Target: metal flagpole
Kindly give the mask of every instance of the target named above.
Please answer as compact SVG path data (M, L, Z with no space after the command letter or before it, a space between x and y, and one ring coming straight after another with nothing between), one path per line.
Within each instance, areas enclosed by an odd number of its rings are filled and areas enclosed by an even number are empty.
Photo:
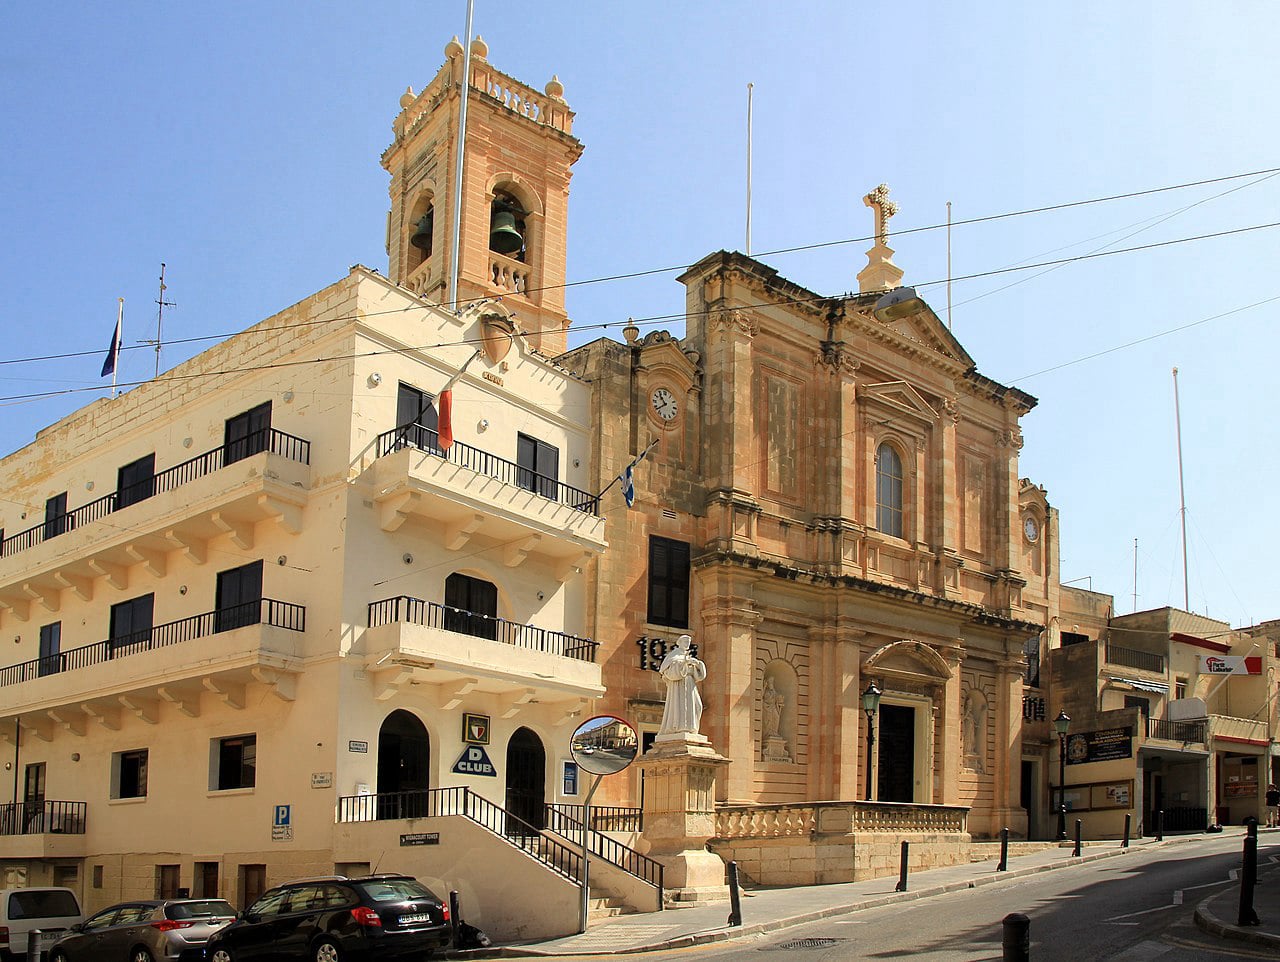
M1178 468L1180 492L1180 505L1183 559L1184 587L1184 610L1190 611L1187 548L1185 487L1184 482L1179 398L1178 389L1178 370L1175 366L1172 370L1175 399L1175 417L1177 437Z
M452 213L452 250L449 294L453 311L458 311L458 299L457 292L460 267L460 227L467 118L467 111L469 88L474 0L468 0L465 33L463 71L458 130Z
M640 463L660 441L662 437L655 437L646 447L641 454L636 457L629 466L633 468ZM624 468L623 472L618 475L602 490L595 497L597 502L620 480L626 469Z
M751 250L751 219L752 197L752 105L753 83L749 82L747 86L747 147L746 170L746 216L745 253L750 256Z
M123 341L123 326L122 328L124 298L120 297L118 300L117 336L115 344L115 359L112 370L112 398L114 399L117 395L117 375L119 363L119 356Z
M952 216L952 202L946 201L947 211L947 324L949 331L952 326L952 255L951 240Z

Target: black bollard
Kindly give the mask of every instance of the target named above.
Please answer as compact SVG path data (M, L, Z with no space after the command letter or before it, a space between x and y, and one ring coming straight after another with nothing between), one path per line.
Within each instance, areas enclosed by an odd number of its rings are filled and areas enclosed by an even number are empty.
M1126 813L1125 820L1125 824L1123 838L1121 847L1126 849L1129 847L1130 839L1130 832L1132 815L1130 813Z
M742 920L737 861L729 861L728 866L728 879L731 909L727 922L728 926L742 926Z
M1163 842L1163 832L1164 814L1163 809L1158 809L1155 815L1155 836L1157 842Z
M1007 871L1008 848L1009 838L1009 827L1004 827L1001 833L1001 850L1000 861L996 869L997 872Z
M459 928L462 922L461 917L459 899L459 893L455 890L451 890L449 894L450 921L454 946L457 947L459 939Z
M907 892L908 866L908 855L909 843L905 840L901 841L900 860L900 869L899 880L895 888L896 892Z
M1260 926L1260 920L1254 908L1254 890L1257 867L1257 837L1253 835L1246 835L1244 843L1242 868L1240 874L1240 888L1238 926Z
M1029 958L1030 939L1029 934L1030 918L1024 914L1018 913L1011 913L1002 920L1003 927L1002 956L1003 962L1028 962Z
M1258 835L1258 820L1251 816L1247 816L1244 820L1248 836L1254 839L1255 854ZM1254 887L1258 884L1257 867L1257 860L1255 855L1253 862L1254 869L1252 879Z
M1080 857L1082 853L1082 820L1077 819L1075 823L1075 843L1072 855L1074 857Z

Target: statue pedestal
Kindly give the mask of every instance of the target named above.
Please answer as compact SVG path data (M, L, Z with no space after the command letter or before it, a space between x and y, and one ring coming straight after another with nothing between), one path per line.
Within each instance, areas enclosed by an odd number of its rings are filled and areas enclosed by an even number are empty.
M668 898L678 901L703 901L728 899L724 860L705 848L706 842L715 835L715 781L718 772L731 761L715 752L706 736L689 733L658 735L653 747L637 761L644 774L643 835L649 847L647 854L664 865L664 886Z

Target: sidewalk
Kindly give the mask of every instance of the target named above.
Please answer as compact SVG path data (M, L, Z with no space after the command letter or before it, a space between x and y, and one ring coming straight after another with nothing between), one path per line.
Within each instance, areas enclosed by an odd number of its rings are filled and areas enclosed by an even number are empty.
M1007 872L995 872L998 856L986 861L917 872L908 877L908 892L896 893L897 876L855 882L815 886L744 890L741 899L742 926L729 927L726 923L730 908L728 901L653 913L622 916L594 923L586 933L538 943L513 945L474 952L456 952L453 957L535 957L633 953L691 946L780 930L787 927L906 900L913 900L1124 855L1118 841L1085 844L1081 858L1072 857L1071 845L1010 858ZM1234 886L1200 904L1196 911L1196 921L1203 929L1219 936L1280 946L1280 918L1274 908L1274 899L1263 900L1261 885L1254 902L1263 918L1263 926L1243 928L1225 923L1237 919L1238 889ZM1169 846L1204 836L1167 837L1162 843L1149 839L1134 840L1128 852ZM1228 827L1225 834L1243 837L1243 827ZM1263 831L1263 837L1279 830Z

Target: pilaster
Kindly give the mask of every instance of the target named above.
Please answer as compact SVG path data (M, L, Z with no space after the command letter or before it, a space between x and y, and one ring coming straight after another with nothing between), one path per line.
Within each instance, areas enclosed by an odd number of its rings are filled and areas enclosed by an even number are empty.
M753 730L753 712L755 687L754 670L757 626L762 617L749 599L716 594L712 584L704 592L703 618L704 632L700 655L707 664L706 697L711 711L704 714L704 727L712 742L734 762L717 784L719 800L733 804L754 803L754 781L757 755Z

